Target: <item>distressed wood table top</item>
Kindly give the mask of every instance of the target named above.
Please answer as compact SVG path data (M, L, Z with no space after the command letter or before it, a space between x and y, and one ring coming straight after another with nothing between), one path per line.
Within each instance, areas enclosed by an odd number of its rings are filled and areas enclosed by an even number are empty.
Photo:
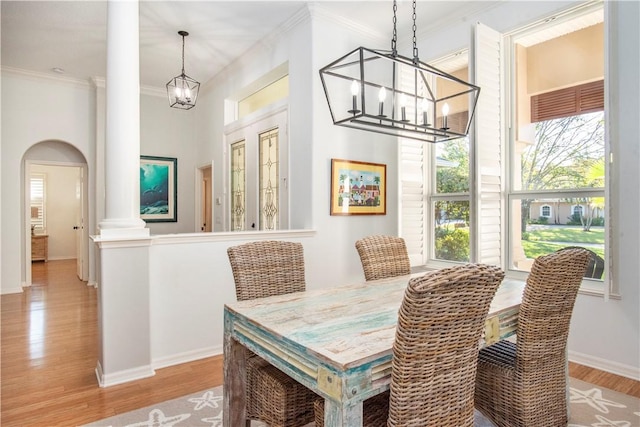
M225 305L225 364L230 363L225 369L225 383L238 380L232 376L239 366L233 359L232 345L241 345L247 347L326 399L325 411L337 412L329 418L337 425L360 425L361 411L362 401L387 389L390 381L392 348L394 342L398 311L409 279L420 274L331 288L295 293ZM515 333L524 283L505 279L499 288L492 302L486 322L484 340L490 344ZM242 388L244 380L234 383Z

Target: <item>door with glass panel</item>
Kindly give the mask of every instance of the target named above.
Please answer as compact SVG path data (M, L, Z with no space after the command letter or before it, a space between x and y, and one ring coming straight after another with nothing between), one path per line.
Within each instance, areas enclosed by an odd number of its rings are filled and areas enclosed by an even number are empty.
M229 230L234 231L261 230L276 230L288 228L288 187L287 183L288 167L287 111L281 111L252 122L226 135L229 157Z

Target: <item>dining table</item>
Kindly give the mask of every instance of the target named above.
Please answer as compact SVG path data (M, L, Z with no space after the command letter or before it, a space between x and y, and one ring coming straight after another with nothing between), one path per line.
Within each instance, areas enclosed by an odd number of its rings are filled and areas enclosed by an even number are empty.
M391 380L392 351L399 309L409 280L413 277L422 276L423 272L415 274L373 281L317 289L225 304L224 311L224 345L223 426L228 427L246 426L246 395L245 350L250 350L325 399L325 425L333 427L362 427L363 401L389 389ZM505 279L496 291L487 316L483 335L478 346L486 346L515 334L524 285L522 281Z

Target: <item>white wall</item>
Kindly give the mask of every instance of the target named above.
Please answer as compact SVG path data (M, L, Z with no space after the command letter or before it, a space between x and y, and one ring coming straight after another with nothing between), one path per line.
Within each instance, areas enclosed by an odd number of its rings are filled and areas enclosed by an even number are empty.
M21 292L30 261L25 259L23 246L28 235L23 229L24 160L32 160L87 163L89 179L89 234L98 233L97 225L104 217L104 202L95 196L104 193L104 179L95 174L104 171L104 104L104 89L82 81L56 78L13 70L2 69L1 181L3 206L1 231L3 249L0 294ZM195 223L193 210L195 193L196 148L194 142L196 116L192 112L168 108L168 102L162 91L145 91L141 96L141 154L178 158L178 223L151 223L147 225L152 234L194 232ZM90 282L95 280L94 245L90 244ZM78 150L79 156L62 147L63 143ZM45 144L38 144L45 141L58 141ZM37 145L38 151L28 151Z
M214 196L226 201L223 185L225 173L223 143L224 125L223 121L224 101L283 63L288 63L290 84L289 93L290 118L289 131L290 161L290 190L291 198L290 219L291 229L314 229L317 235L306 249L308 284L310 288L352 280L361 280L363 276L354 244L358 238L372 233L397 234L398 208L392 201L387 204L387 215L367 216L329 216L331 158L337 158L387 164L387 201L397 200L397 146L392 137L336 127L332 125L317 69L350 50L361 45L389 43L369 34L363 34L354 28L336 23L336 16L328 17L320 7L301 11L293 20L287 31L276 38L267 38L207 84L198 105L199 123L198 129L199 157L203 159L214 159ZM215 206L214 216L226 207Z
M46 225L45 232L48 236L48 260L67 259L73 259L77 258L76 247L76 231L72 228L77 225L76 221L80 214L80 199L76 189L80 173L80 168L73 166L58 166L34 164L31 168L31 173L41 173L46 175L46 195L45 199Z
M94 95L89 85L71 81L46 79L2 70L2 130L2 162L1 166L2 184L2 266L0 288L1 293L21 292L26 273L25 269L31 265L30 260L25 260L25 238L29 238L24 221L24 162L26 150L42 141L64 141L60 147L69 146L70 150L57 149L55 144L46 147L41 145L39 150L32 152L32 159L92 163L91 147L95 140L93 130L95 118ZM93 170L89 167L89 182L94 182ZM90 220L90 226L96 224Z
M177 222L153 223L146 224L152 234L187 233L195 231L194 205L195 201L195 171L198 166L196 154L195 135L196 114L194 110L200 108L199 104L191 110L182 110L169 107L166 92L161 92L155 95L142 92L140 108L141 113L140 124L140 155L177 158Z

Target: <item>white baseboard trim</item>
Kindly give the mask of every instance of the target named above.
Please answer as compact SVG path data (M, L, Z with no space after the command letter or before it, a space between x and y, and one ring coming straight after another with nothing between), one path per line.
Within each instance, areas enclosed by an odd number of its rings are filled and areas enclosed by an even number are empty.
M98 362L95 371L98 382L100 387L108 387L128 382L150 377L155 375L155 370L150 366L145 366L133 369L129 369L109 374L104 374L100 362Z
M159 358L152 358L152 365L154 369L159 369L192 361L223 354L223 346L215 346L213 347L209 347L187 352Z
M628 365L626 365L589 355L572 351L568 351L568 357L570 361L586 366L635 380L640 382L640 368Z
M25 283L27 282L22 282L19 286L7 289L1 289L0 295L10 294L21 293L25 290L22 289L30 286Z
M87 286L97 288L98 286L97 282L95 281L87 281Z
M66 256L62 255L64 256L50 256L48 257L48 261L66 260L77 259L75 255L73 256Z

